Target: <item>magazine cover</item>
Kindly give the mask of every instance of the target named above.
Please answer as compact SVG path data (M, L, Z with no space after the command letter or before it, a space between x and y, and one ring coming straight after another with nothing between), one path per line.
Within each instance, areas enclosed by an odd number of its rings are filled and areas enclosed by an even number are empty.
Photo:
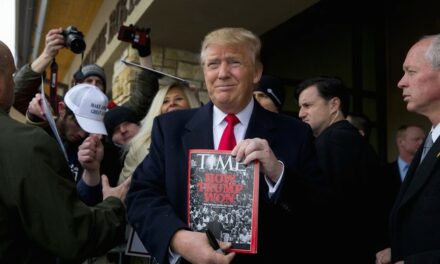
M229 151L208 150L198 149L193 149L189 151L188 181L188 218L189 227L193 230L202 232L209 229L219 241L232 242L232 252L243 253L253 254L257 253L258 205L259 175L259 166L258 162L254 162L246 166L241 163L235 161Z

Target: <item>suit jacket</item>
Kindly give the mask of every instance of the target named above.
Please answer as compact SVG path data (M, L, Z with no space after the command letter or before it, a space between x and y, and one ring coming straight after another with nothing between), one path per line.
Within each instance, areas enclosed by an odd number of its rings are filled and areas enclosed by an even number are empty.
M399 168L397 160L394 160L396 161L387 164L386 169L386 173L385 177L389 195L389 199L391 203L391 208L399 192L400 188L402 184Z
M123 205L120 200L113 197L108 198L94 208L90 208L84 205L78 198L73 180L70 176L67 163L54 140L49 136L42 129L22 124L10 118L4 111L0 109L0 259L0 263L55 263L55 255L71 263L81 263L86 257L102 255L110 249L123 241L125 230L125 214Z
M420 161L423 144L415 156L409 168L398 195L391 214L390 224L392 257L393 261L403 260L407 263L440 263L440 257L440 162L439 158L440 148L440 139L436 141L421 164Z
M388 208L384 206L385 193L382 187L383 176L381 163L377 155L371 146L348 121L343 120L333 124L324 130L316 139L316 145L319 163L323 173L331 182L334 200L327 210L327 214L323 219L323 238L320 242L324 242L321 252L325 252L323 261L327 262L350 263L374 263L375 253L386 245ZM344 249L344 256L341 260L341 249Z
M152 142L149 154L134 173L131 186L126 201L129 221L134 227L143 243L152 255L161 263L168 263L168 251L170 239L178 229L187 229L187 176L188 150L193 148L204 149L213 149L213 104L209 103L200 108L178 111L162 115L155 119L152 132ZM313 146L313 138L310 128L301 122L290 117L269 112L256 103L244 138L253 138L257 137L266 139L277 157L285 165L284 176L276 193L269 200L267 184L260 175L260 187L258 255L237 255L234 261L242 263L255 263L255 261L267 261L272 264L302 253L301 249L292 253L291 243L282 242L288 239L298 239L299 244L308 245L301 237L309 231L306 226L309 215L305 211L311 209L312 198L319 199L319 195L325 191L325 184L317 170L316 158Z

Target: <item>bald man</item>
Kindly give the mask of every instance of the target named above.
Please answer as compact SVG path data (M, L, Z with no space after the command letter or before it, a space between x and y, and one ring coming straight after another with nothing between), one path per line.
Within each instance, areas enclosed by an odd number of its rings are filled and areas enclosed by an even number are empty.
M113 189L109 187L107 178L103 176L103 191L104 201L93 208L85 206L77 197L75 185L70 175L67 163L54 140L42 129L22 124L10 118L8 112L13 102L13 74L15 70L13 57L8 47L0 40L0 132L0 200L0 263L55 263L60 262L79 263L88 257L96 255L101 255L119 243L123 241L125 230L125 211L121 201L124 197L128 187L127 185Z
M392 209L390 216L390 247L376 253L376 264L440 263L440 188L440 143L438 139L440 132L440 59L439 53L440 47L440 34L423 37L410 48L403 64L403 75L397 85L402 93L402 97L408 111L417 113L428 118L432 126L431 130L416 154L414 155Z

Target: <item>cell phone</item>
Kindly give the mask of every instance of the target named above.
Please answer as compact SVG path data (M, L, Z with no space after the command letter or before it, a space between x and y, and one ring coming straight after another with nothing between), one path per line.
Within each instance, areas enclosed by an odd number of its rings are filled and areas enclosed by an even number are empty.
M213 233L208 229L205 232L207 236L209 243L214 250L219 253L223 253L224 254L223 250L221 249L219 244Z
M118 37L117 35L118 40L124 41L127 42L131 42L134 37L135 30L134 26L127 26L121 25L118 32Z
M121 25L119 29L117 39L126 42L139 45L144 45L147 41L149 30L150 29L144 29L136 28L138 27L132 25L128 26Z

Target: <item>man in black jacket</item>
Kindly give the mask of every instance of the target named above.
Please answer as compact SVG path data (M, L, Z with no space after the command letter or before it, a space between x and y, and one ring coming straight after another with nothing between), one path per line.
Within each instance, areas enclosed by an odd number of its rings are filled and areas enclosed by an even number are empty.
M379 158L363 136L345 119L349 108L349 99L348 94L343 84L339 79L326 77L319 77L306 80L300 84L296 92L300 108L299 116L302 120L310 125L316 138L315 144L317 151L319 164L323 173L331 183L333 196L332 205L325 210L321 222L322 239L317 243L318 251L326 252L326 254L320 254L325 262L351 263L372 263L376 250L382 246L379 236L386 237L386 208L382 206L384 197L379 189L381 178Z

